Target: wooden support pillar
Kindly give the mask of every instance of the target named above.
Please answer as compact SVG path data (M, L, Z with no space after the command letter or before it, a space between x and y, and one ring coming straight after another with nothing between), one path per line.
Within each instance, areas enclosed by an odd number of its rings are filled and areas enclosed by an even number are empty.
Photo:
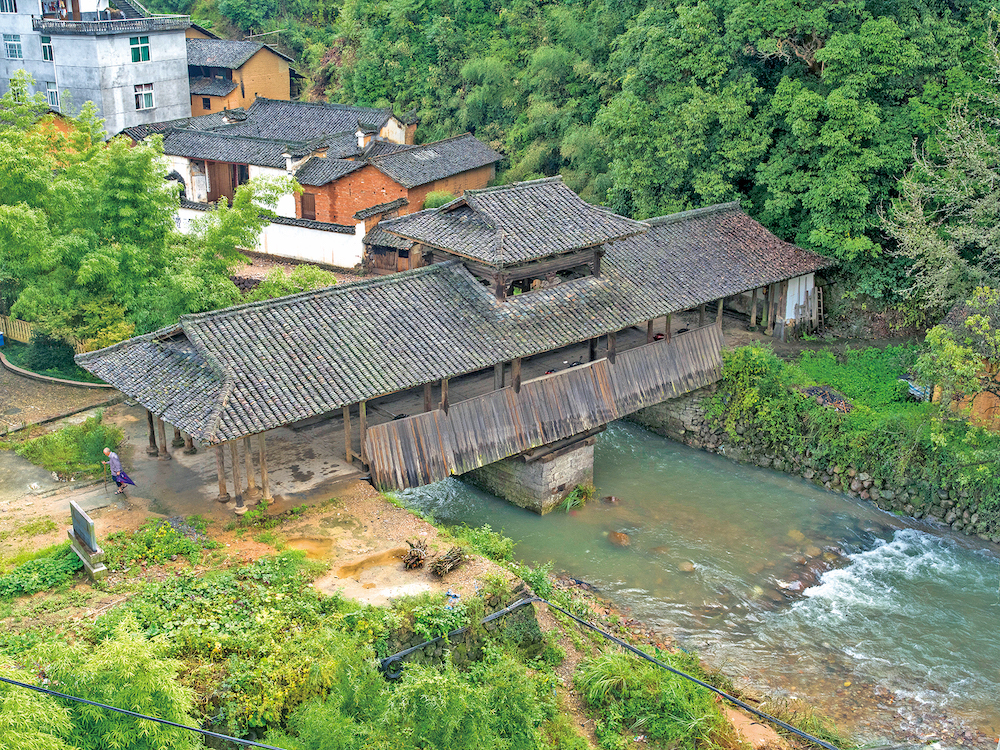
M449 411L448 388L448 378L441 379L441 397L440 408L446 415Z
M227 490L227 483L225 471L225 459L222 445L216 445L215 450L219 488L218 501L221 503L227 503L231 498Z
M784 321L786 317L785 310L786 312L788 284L787 280L779 284L780 291L778 295L777 308L777 312L775 316L775 321L782 320L781 333L781 339L783 343L786 339L786 335Z
M672 314L668 314L665 318L665 340L669 343L671 340Z
M157 428L159 439L159 452L158 456L159 460L171 460L172 458L166 447L165 427L162 418L157 418Z
M768 296L766 308L767 314L767 318L765 326L765 334L769 336L773 333L775 314L776 316L776 302L775 298L776 287L775 283L768 286Z
M512 386L515 393L519 393L521 386L521 358L517 358L512 361L511 369L512 377Z
M499 390L505 387L505 363L501 363L494 364L494 390Z
M259 433L258 438L259 459L261 476L262 498L263 502L270 502L272 499L269 484L266 461L265 438L264 433Z
M610 332L607 334L608 352L608 359L611 364L615 364L616 354L616 346L617 332Z
M345 405L343 408L344 434L345 444L345 452L346 460L349 464L352 463L352 441L351 418L351 409L350 405Z
M720 298L717 305L716 322L716 326L721 329L722 325L724 298Z
M432 387L431 383L424 383L424 412L428 412L433 409L432 396Z
M706 306L705 304L701 304L698 309L699 314L698 323L699 328L704 326L705 318Z
M368 465L366 449L366 436L367 426L366 401L359 402L359 424L360 446L360 456L362 463L366 466Z
M244 495L246 501L251 502L259 501L262 492L257 488L255 481L255 474L252 457L252 445L250 436L244 437L244 444L247 480L247 489Z
M594 271L593 276L601 276L601 264L605 251L604 246L598 246L594 251L594 258L593 265Z
M756 327L757 319L757 314L758 288L754 288L752 292L750 311L750 327L752 328Z
M650 319L647 323L647 330L646 339L647 339L646 343L652 343L654 335L654 321Z
M156 432L155 419L151 411L147 409L147 415L149 430L149 443L146 452L149 457L157 456L159 451L157 447L156 438Z
M596 360L597 339L590 339L588 343L588 361L592 362Z
M183 453L189 455L197 454L198 450L194 444L192 436L189 433L184 440L184 448Z
M176 427L174 427L174 433L173 438L171 442L172 447L177 448L182 448L185 444L184 438L182 436L180 430Z
M237 515L244 515L247 511L241 490L242 484L240 474L240 465L237 440L229 441L230 449L231 466L236 504L234 511Z

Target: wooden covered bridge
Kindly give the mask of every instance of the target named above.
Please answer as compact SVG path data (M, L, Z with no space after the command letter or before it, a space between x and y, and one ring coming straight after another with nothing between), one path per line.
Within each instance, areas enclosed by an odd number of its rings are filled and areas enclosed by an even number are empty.
M78 357L79 364L139 402L150 412L150 443L155 446L154 423L158 420L161 456L165 451L164 423L215 449L221 502L229 499L229 471L239 512L245 509L244 495L269 497L265 433L273 429L335 414L344 416L345 458L369 467L374 481L382 488L412 487L453 475L481 472L504 459L539 465L587 443L608 421L716 380L720 371L722 300L812 274L830 261L779 240L732 203L640 223L586 204L558 180L541 180L466 194L447 206L381 222L381 228L409 241L430 263L414 270L214 312L183 316L177 325ZM401 419L366 408L373 399L423 390L423 413ZM548 354L583 343L588 353L569 366L522 380L522 370ZM449 381L482 372L493 387L451 404ZM671 314L697 308L702 327L671 337ZM771 320L781 316L780 295L772 294ZM243 476L238 446L244 442L247 474ZM714 321L705 320L705 305L715 302ZM259 490L251 454L258 458Z

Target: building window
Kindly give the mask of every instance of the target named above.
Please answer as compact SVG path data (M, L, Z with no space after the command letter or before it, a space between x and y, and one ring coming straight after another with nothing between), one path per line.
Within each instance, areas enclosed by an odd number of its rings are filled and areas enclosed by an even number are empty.
M59 97L57 88L55 82L46 82L46 95L50 108L57 110L59 107Z
M202 108L207 111L211 109L211 100L207 97L202 97Z
M23 59L23 50L20 35L14 34L3 34L3 39L6 57L13 59Z
M315 194L309 193L303 193L301 196L301 218L305 219L316 220L315 201Z
M41 36L41 43L43 60L48 61L53 61L54 59L53 50L50 36Z
M148 61L150 59L149 40L148 36L143 36L139 37L131 37L130 40L132 62Z
M144 110L154 108L153 83L147 83L134 85L135 105L136 110Z
M5 13L17 13L16 0L0 0L0 12Z

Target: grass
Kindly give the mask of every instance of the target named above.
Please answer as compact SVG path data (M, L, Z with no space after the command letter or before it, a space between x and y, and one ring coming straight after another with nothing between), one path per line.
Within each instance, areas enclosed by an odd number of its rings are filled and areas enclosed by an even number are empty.
M81 424L66 426L56 431L33 438L0 442L0 448L10 449L31 462L57 474L63 479L101 476L103 468L101 463L104 459L103 451L105 447L115 448L124 440L124 434L120 428L103 424L100 411L96 417L91 417Z
M39 371L32 370L27 366L26 361L29 348L26 344L15 342L5 337L5 342L0 351L12 364L22 369L29 370L38 374L61 379L92 383L102 383L103 381L76 365L51 368Z
M28 522L13 529L14 530L0 532L0 542L12 537L17 538L32 537L47 534L56 531L58 527L56 523L50 518L43 518Z

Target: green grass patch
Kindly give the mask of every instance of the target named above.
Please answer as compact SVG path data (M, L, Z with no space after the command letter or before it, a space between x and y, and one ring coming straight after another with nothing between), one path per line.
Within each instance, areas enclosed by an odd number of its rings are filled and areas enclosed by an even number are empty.
M35 557L20 564L9 572L0 576L0 599L5 600L55 588L70 580L77 571L82 568L82 562L71 549L68 542L44 550Z
M488 523L475 528L466 525L450 527L446 529L447 534L457 541L463 543L478 553L497 562L507 562L513 560L513 550L515 542L501 533L493 530Z
M137 563L160 564L177 557L183 557L193 564L198 563L204 551L216 548L220 545L205 535L207 524L201 517L191 516L183 522L152 518L136 531L122 531L110 535L105 544L107 568L121 569Z
M797 365L817 384L828 385L847 396L853 403L871 408L878 408L907 402L908 386L899 380L915 365L918 349L914 346L892 346L882 349L873 347L849 350L839 357L828 351L804 351Z
M33 537L54 532L58 527L56 523L50 518L37 519L21 525L9 531L0 532L0 542L12 537L17 538Z
M114 448L124 440L124 434L119 427L102 424L103 415L99 413L97 417L90 417L80 424L66 426L56 431L30 439L0 443L0 447L12 450L33 463L56 473L63 479L87 477L98 477L102 475L103 448L107 447Z
M33 366L30 347L28 345L5 338L5 344L0 349L9 362L18 367L38 374L56 378L81 382L96 383L104 382L79 366L67 363L57 366L47 367L43 369L38 369Z

